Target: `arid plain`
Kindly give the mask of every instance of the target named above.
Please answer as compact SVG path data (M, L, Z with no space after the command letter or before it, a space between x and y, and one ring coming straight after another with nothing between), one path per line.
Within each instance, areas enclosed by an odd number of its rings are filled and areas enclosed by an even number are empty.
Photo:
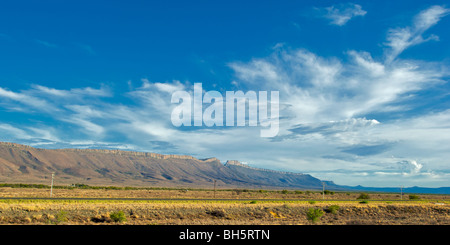
M50 199L50 188L22 188L0 187L0 224L43 225L222 225L272 225L276 224L289 225L360 225L364 224L385 225L450 225L450 197L446 195L430 195L390 193L330 192L295 190L220 189L215 191L211 189L184 189L104 188L86 189L78 188L64 189L54 188Z

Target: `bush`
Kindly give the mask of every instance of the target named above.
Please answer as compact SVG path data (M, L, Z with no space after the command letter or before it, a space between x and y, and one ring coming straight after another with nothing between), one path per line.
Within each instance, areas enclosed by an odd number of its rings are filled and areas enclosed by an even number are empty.
M65 211L60 211L56 214L56 218L55 216L56 219L55 223L57 224L61 223L66 222L68 221L67 214L67 212Z
M370 199L370 196L366 193L361 193L359 197L356 199Z
M218 210L206 211L206 214L208 214L218 218L225 218L227 215L225 211L226 210L220 209Z
M282 190L281 193L284 194L289 194L289 191L287 190Z
M340 207L337 205L332 205L330 206L326 209L324 210L328 213L336 214Z
M295 194L303 194L303 191L299 191L297 190L296 189Z
M418 200L421 198L419 196L415 195L409 195L409 199L412 200Z
M309 204L315 204L317 202L315 201L309 201Z
M126 221L126 217L123 211L117 211L110 214L110 216L111 220L117 223L118 222L124 222Z
M366 200L364 200L358 203L364 204L368 204L369 202Z
M319 220L323 215L324 214L323 210L318 208L314 209L315 208L309 208L307 212L307 220L312 221L310 222L315 222Z

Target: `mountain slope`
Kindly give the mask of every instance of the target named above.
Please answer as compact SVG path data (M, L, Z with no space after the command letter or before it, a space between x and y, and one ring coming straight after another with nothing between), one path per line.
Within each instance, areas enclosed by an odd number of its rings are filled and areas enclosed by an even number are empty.
M152 153L122 151L118 150L57 149L55 150L39 149L28 146L11 143L0 142L0 182L9 183L39 183L48 184L52 172L55 172L55 182L60 185L65 184L83 183L89 185L153 186L164 187L212 187L215 180L218 187L264 188L302 188L317 189L321 188L321 181L309 175L303 174L282 172L252 168L235 161L229 161L224 165L217 158L203 159L197 159L191 156L173 155L164 155Z

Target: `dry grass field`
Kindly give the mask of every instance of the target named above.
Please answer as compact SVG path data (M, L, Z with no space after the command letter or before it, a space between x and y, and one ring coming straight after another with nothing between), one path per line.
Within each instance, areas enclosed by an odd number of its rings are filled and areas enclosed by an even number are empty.
M23 198L48 198L50 193L50 189L1 187L0 193L0 224L69 225L116 225L120 224L133 225L271 225L279 224L286 225L307 225L311 224L352 225L365 224L390 225L394 224L405 225L450 225L450 197L446 195L414 195L420 199L409 200L409 195L405 195L401 201L399 194L369 193L370 198L367 202L357 199L361 193L338 192L324 196L319 192L293 191L224 190L184 190L180 189L160 190L138 189L134 190L88 189L53 189L53 199L19 199ZM77 199L69 200L56 198L94 198L89 200ZM316 214L307 215L315 209ZM111 198L125 198L117 201ZM7 199L12 197L17 199Z

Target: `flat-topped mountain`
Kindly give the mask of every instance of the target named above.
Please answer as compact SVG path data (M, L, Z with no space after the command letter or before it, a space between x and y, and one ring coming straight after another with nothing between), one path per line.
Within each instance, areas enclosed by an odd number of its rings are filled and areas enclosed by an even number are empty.
M51 174L55 172L55 184L59 185L79 183L90 185L146 186L147 187L212 187L215 181L218 188L290 188L321 189L322 185L320 180L309 175L305 174L285 172L250 167L235 161L228 161L223 165L217 158L201 159L184 155L166 155L154 153L125 151L119 150L75 149L40 149L13 143L0 142L0 183L26 183L49 184Z

